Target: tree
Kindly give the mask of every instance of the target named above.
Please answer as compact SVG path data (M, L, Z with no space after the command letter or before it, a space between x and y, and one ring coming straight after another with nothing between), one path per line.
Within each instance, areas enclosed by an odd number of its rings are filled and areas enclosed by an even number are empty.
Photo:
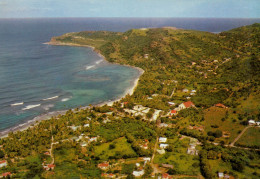
M5 155L3 151L1 149L0 151L0 158L4 158Z
M145 168L144 169L145 172L144 177L148 177L153 171L153 169L150 164L146 164Z

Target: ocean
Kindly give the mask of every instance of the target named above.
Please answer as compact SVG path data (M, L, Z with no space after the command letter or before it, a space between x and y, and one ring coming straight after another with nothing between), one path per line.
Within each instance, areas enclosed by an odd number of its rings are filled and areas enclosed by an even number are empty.
M260 21L260 19L211 19L189 18L40 18L38 19L0 19L0 132L23 124L37 116L55 111L64 110L92 104L97 104L102 102L116 99L124 94L127 88L131 86L133 82L139 75L138 70L129 67L108 63L97 54L90 48L62 46L54 46L43 44L49 40L54 36L58 36L68 32L75 32L89 30L102 30L123 32L133 28L142 28L172 26L179 28L207 31L215 33L232 29L240 26L252 24Z

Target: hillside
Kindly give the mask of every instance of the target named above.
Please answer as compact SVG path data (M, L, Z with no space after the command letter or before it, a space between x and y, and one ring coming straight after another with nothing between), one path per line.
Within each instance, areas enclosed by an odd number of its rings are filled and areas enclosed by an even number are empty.
M259 87L260 59L259 46L260 24L254 24L218 34L191 30L178 29L170 27L145 29L133 29L123 33L102 31L98 32L88 31L73 33L68 33L61 36L52 38L50 44L59 45L92 46L97 52L102 54L109 62L140 67L145 71L140 78L139 83L133 95L125 97L111 106L93 107L83 110L68 111L65 115L45 121L25 131L14 133L10 133L8 137L0 140L0 157L8 163L7 167L0 168L0 173L11 171L16 178L110 178L114 177L131 178L138 175L147 178L154 176L160 176L164 173L180 178L198 178L202 175L206 178L216 178L219 173L238 178L260 178L259 162L260 158L258 136L250 136L259 133L259 127L248 126L249 120L259 121L260 101Z

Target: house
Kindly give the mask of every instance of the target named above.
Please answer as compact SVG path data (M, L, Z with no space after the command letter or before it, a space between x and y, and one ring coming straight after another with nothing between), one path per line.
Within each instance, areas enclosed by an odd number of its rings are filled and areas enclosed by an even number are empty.
M162 175L162 179L171 179L174 178L167 173L163 173Z
M147 59L148 59L149 55L150 54L144 54L144 58Z
M149 161L150 163L151 158L149 157L143 157L144 162L145 161Z
M5 160L1 161L0 162L0 168L8 166L7 165L7 161Z
M102 163L98 164L98 168L102 169L103 170L107 170L109 167L109 163L105 162L106 163Z
M160 144L160 148L164 149L168 147L170 145L168 144Z
M187 89L183 89L182 92L187 93L190 91Z
M196 107L195 106L191 101L186 101L188 102L185 102L179 105L178 108L180 110L192 107Z
M177 104L173 102L169 102L167 103L171 106L175 106Z
M196 90L192 89L194 90L191 90L192 93L196 93Z
M168 127L169 125L165 123L161 123L160 125L159 123L159 127Z
M175 110L171 110L170 113L171 117L173 115L177 115L177 111Z
M227 109L225 108L229 108L224 105L220 103L214 105L217 107L224 108Z
M90 124L85 124L84 127L90 127Z
M74 131L75 131L79 128L81 127L79 126L68 126Z
M256 124L255 120L249 120L248 123L250 125L255 125Z
M220 178L224 178L224 173L222 172L218 172L218 177Z
M163 149L157 149L157 152L162 155L163 154L165 154L165 150Z
M170 168L173 169L173 165L167 164L162 164L162 167L166 168Z
M50 155L50 153L49 152L45 152L44 155Z
M255 122L257 126L260 126L260 121L256 121L258 122Z
M165 137L160 137L159 139L159 143L162 143L167 142L167 138Z
M139 146L144 149L148 149L148 145L146 144Z
M102 172L101 177L110 178L115 178L116 176L117 175L110 173L111 174L103 173Z
M95 142L93 141L97 142L97 137L91 137L89 140L89 142Z
M55 165L54 164L50 164L48 165L47 165L49 169L50 170L51 169L52 171L55 167Z
M133 171L133 175L136 177L140 177L140 176L144 175L144 170L140 170L142 171Z
M2 177L7 177L12 175L11 172L4 172L6 173L2 173Z
M82 148L83 147L86 147L88 145L86 144L88 143L84 142L80 144Z

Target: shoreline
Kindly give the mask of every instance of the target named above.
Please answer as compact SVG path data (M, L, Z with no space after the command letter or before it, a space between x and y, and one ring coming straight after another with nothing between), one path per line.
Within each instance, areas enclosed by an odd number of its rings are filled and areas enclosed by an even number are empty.
M32 119L25 122L4 130L0 132L0 139L7 137L8 137L8 133L13 132L23 131L35 126L36 125L40 122L44 120L48 120L59 115L64 115L69 109L65 110L57 111L48 112L48 113L37 116ZM123 65L121 66L126 66L138 70L138 74L131 82L132 85L128 88L125 91L122 95L113 100L110 100L92 105L98 107L106 105L111 106L112 106L114 102L118 102L119 101L127 95L132 95L138 85L139 79L141 76L145 71L142 69L138 67L134 67L129 65ZM109 63L112 63L108 61L107 61L105 57L92 46L85 45L81 45L70 43L65 43L51 42L52 41L44 43L42 44L61 46L68 46L85 47L90 48L99 56ZM77 108L80 110L89 108L91 106L86 106L82 107ZM71 109L74 111L76 108ZM122 64L118 64L116 65L120 65Z

